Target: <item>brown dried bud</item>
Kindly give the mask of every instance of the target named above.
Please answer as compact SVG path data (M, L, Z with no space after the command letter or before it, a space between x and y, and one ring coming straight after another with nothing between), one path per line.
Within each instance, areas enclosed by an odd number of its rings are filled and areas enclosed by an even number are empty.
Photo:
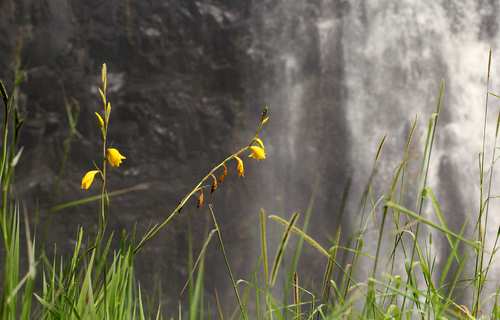
M198 203L197 208L201 207L201 206L203 202L203 192L201 188L198 190L200 191L200 195L198 199Z
M219 180L219 184L225 180L227 173L227 167L223 164L225 170L224 171L222 175Z
M464 311L466 314L470 314L470 312L466 306L465 305L461 305L458 307L461 307ZM458 314L461 316L461 309L457 307Z
M216 177L212 174L211 175L213 179L213 183L211 188L211 192L210 195L212 195L212 193L216 190L217 186L217 181Z

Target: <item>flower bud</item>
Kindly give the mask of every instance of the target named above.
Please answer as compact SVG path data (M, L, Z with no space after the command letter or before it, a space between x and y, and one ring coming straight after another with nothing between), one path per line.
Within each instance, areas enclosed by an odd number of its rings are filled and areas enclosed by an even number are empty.
M95 113L97 117L99 126L102 129L100 130L104 129L104 122L101 116L96 112Z

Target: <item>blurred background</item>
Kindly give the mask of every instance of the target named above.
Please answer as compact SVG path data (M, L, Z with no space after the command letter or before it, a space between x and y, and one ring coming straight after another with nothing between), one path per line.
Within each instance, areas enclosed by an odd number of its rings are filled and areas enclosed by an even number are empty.
M318 183L309 231L325 248L341 224L343 244L348 239L352 225L382 137L389 133L378 163L373 196L375 200L388 192L394 168L403 158L408 135L417 115L418 123L412 151L416 158L421 153L429 117L436 110L442 78L446 81L429 183L457 232L465 219L478 206L473 200L479 184L477 158L481 150L489 48L493 49L490 91L496 92L500 69L497 65L499 3L495 1L480 0L412 1L327 0L72 0L0 0L0 77L10 93L13 87L15 52L19 44L20 68L26 68L19 92L20 109L29 113L19 144L25 148L16 172L16 195L27 206L33 228L38 207L38 229L44 228L69 131L64 99L81 108L77 128L56 204L61 204L101 193L97 183L88 190L80 189L81 178L103 154L95 112L103 113L100 95L102 63L108 64L108 99L112 107L108 139L126 158L121 166L109 169L108 192L148 182L149 188L111 198L108 232L116 232L117 247L121 230L131 233L136 222L138 238L151 226L164 221L188 192L217 164L250 142L259 123L262 110L268 105L270 118L259 135L266 147L266 159L258 162L245 156L245 178L238 178L235 161L228 164L228 176L212 196L205 195L205 204L212 203L235 277L248 280L260 256L259 215L262 206L268 214L282 214L287 220L297 209L304 213ZM188 261L189 233L197 256L208 231L214 228L207 205L197 210L195 198L140 251L135 268L145 294L154 294L161 282L162 300L166 316L177 314L179 294L189 276ZM97 227L99 202L55 212L46 244L49 254L57 242L57 254L71 254L79 226L90 239ZM228 306L237 305L218 242L208 245L205 278L206 299L215 307L214 286ZM321 279L326 262L311 247L304 246L301 271L305 278ZM278 226L269 219L270 241L278 241ZM419 174L420 157L410 173ZM494 128L496 116L491 116L490 127ZM490 98L492 109L499 103ZM495 231L499 222L490 220ZM376 235L374 225L367 234Z

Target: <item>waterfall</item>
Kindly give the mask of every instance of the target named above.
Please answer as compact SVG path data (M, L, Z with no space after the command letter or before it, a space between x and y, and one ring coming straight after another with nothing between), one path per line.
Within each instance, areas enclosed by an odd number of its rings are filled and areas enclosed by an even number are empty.
M269 105L271 118L267 130L268 159L265 185L259 198L271 214L276 214L281 189L286 217L296 210L305 212L314 182L319 178L319 189L315 204L310 232L325 245L324 232L334 236L343 193L351 172L353 177L347 208L342 223L342 235L347 238L351 225L359 223L351 220L369 177L380 142L387 132L387 139L378 162L373 198L377 199L387 194L397 165L404 157L406 142L416 115L418 124L414 138L415 154L422 153L429 117L436 111L441 83L445 78L445 87L428 180L428 184L434 191L452 231L459 232L467 217L472 213L465 235L471 235L477 217L479 179L478 156L482 147L487 72L489 48L493 49L490 90L495 93L500 82L500 66L496 57L499 5L480 1L370 1L364 0L324 1L277 0L253 3L250 43L247 53L251 61L254 87L248 91L252 106ZM491 153L499 101L490 96L490 110L488 121L486 163L491 162ZM438 265L444 264L439 253L449 251L446 239L438 237L435 243ZM404 199L409 208L415 204L418 181L413 178L410 188L411 199ZM496 233L500 220L494 213L499 207L492 200L491 235ZM433 221L437 220L432 207L424 208L424 214ZM418 174L422 157L414 161L412 174ZM492 235L486 245L492 248ZM427 232L439 233L428 228Z

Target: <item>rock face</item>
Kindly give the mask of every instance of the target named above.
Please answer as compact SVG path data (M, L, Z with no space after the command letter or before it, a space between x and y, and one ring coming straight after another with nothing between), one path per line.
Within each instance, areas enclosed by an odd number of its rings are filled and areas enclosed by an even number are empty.
M138 238L152 225L163 222L186 194L217 164L250 141L259 117L249 118L248 105L244 104L244 89L240 80L243 72L240 57L243 50L239 40L245 33L248 14L248 1L162 1L158 0L96 1L79 0L75 1L45 0L23 1L8 0L0 2L0 46L3 58L0 62L0 76L10 93L13 87L15 51L20 40L19 69L27 68L19 92L20 109L29 113L19 145L24 145L25 149L16 173L16 186L19 199L27 202L33 223L37 201L41 227L46 220L69 129L65 106L65 98L75 111L79 105L78 132L73 141L56 205L98 194L101 188L94 185L88 190L80 190L80 179L99 162L102 155L102 143L94 112L104 113L98 90L101 85L101 67L106 62L108 70L108 99L112 107L108 140L126 157L122 165L109 170L107 189L112 191L148 182L150 188L112 198L108 231L120 234L123 229L130 233L137 221ZM196 200L192 200L139 254L136 266L138 277L147 294L151 294L159 280L163 285L164 309L169 316L176 313L180 290L188 278L188 228L193 236L194 256L198 254L205 234L212 226L207 205L196 211ZM238 179L234 162L226 180L206 203L212 203L226 241L235 243L229 254L237 252L236 244L244 245L250 232L233 232L247 220L237 208L249 202L252 196L248 186L253 178L249 171L245 179ZM57 254L70 254L79 225L90 238L97 224L98 206L96 202L54 213L46 246L51 250L57 242ZM222 288L229 282L223 268L207 268L206 278L212 295L214 284ZM217 265L221 255L218 247L213 244L206 257L213 265ZM233 259L233 267L238 271L244 258ZM224 275L224 281L216 280L218 275Z

